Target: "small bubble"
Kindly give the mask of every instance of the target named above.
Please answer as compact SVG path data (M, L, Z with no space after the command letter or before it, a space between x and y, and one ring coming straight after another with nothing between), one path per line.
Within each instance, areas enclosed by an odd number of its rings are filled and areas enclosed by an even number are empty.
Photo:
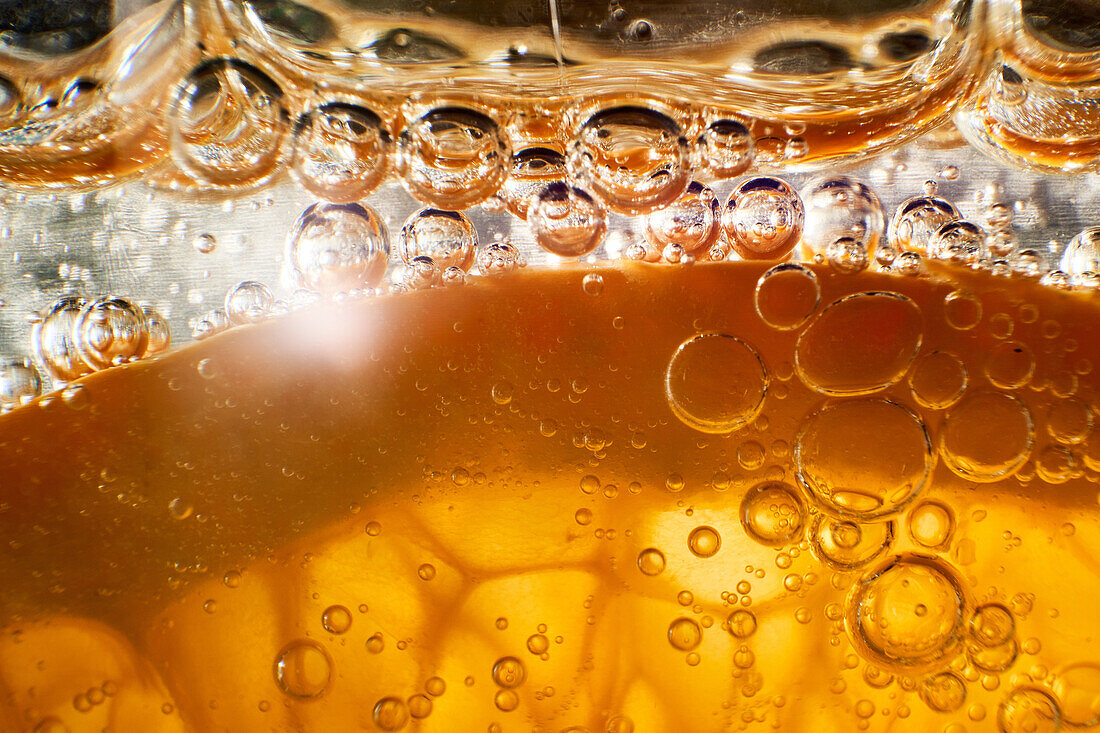
M602 206L588 192L561 182L553 182L541 191L531 202L528 212L528 221L536 241L541 248L560 257L573 258L580 257L594 250L603 240L607 232L606 215Z
M212 234L208 233L201 233L192 240L192 245L194 249L203 254L208 254L214 251L217 245L216 237Z
M783 180L770 177L756 177L743 182L732 192L723 209L722 222L728 240L738 254L745 259L779 260L788 254L798 242L803 229L804 211L802 200L794 190Z
M770 377L758 353L749 345L733 336L717 333L706 333L694 337L681 344L673 355L666 373L666 394L671 410L685 425L705 433L728 433L754 420L762 408Z
M494 703L498 709L504 712L510 712L515 710L519 704L519 696L514 690L508 689L502 689L497 691L494 697Z
M587 273L582 280L582 289L585 294L592 296L598 296L603 291L604 285L604 279L599 273Z
M259 322L267 318L274 301L274 296L268 287L262 283L254 281L243 281L232 287L227 293L224 304L225 310L231 323L236 325Z
M379 185L388 170L393 143L379 116L369 109L342 102L334 102L309 110L300 117L295 128L291 166L294 176L302 186L319 198L336 203L351 203L362 199Z
M678 123L670 117L658 111L636 106L621 106L596 111L582 127L568 155L568 166L571 174L614 211L629 214L646 213L667 205L679 198L688 185L688 175L691 165L687 142ZM644 149L645 155L636 154Z
M549 640L543 633L537 633L528 637L526 644L527 648L532 654L539 655L545 654L549 648Z
M305 639L293 641L282 649L276 657L273 670L276 683L283 692L293 697L302 698L311 698L320 695L328 685L332 674L332 663L327 653L318 643Z
M322 625L325 630L334 634L342 634L348 631L352 623L352 616L350 611L345 607L341 605L334 605L325 609L322 615Z
M910 537L917 543L925 547L936 549L944 549L951 539L955 524L953 512L945 505L935 501L926 501L915 505L909 514L907 526Z
M713 557L719 550L721 546L721 538L717 530L709 526L703 525L693 529L689 535L688 542L688 546L692 553L701 558L706 558Z
M1061 728L1062 714L1056 701L1047 691L1033 687L1019 687L1012 691L998 706L997 723L1002 733L1053 733Z
M409 711L405 702L398 697L385 697L377 701L373 709L372 714L375 725L379 728L386 731L396 731L405 727L409 719Z
M365 529L366 534L373 537L380 534L382 529L380 523L375 521L371 521L366 524Z
M433 708L433 704L431 699L425 695L419 694L408 697L407 704L410 716L415 719L422 719L428 717L431 713Z
M170 501L168 507L171 516L178 520L183 520L189 518L193 512L193 505L188 501L180 497L177 497Z
M714 177L721 179L729 179L742 174L750 167L755 157L755 145L752 134L743 122L732 119L721 119L710 123L699 137L697 147L707 172Z
M693 181L682 196L671 205L647 214L645 237L655 248L663 251L666 261L681 261L685 255L695 255L704 252L714 245L722 233L720 218L720 203L713 191L707 186Z
M961 708L966 698L966 689L965 684L959 676L952 672L942 672L926 679L919 690L920 698L932 710L943 713L953 712Z
M739 513L742 525L748 535L761 544L776 547L797 542L800 538L805 520L805 512L801 498L793 488L784 484L771 482L758 485L746 492L742 500Z
M1010 610L1001 604L995 603L987 603L977 607L969 623L969 630L972 637L981 645L985 647L999 647L1012 639L1015 629L1015 620Z
M440 271L455 266L464 271L469 269L474 260L478 239L476 228L466 216L459 212L425 208L416 212L408 218L401 231L398 251L403 263L410 264L419 257L427 257Z
M425 691L430 695L434 697L438 697L444 694L446 690L446 682L441 678L436 676L428 679L425 683Z
M492 669L492 677L495 683L503 688L516 688L523 684L527 675L524 663L516 657L506 655L495 662Z
M382 634L377 632L368 638L365 644L366 648L370 653L375 654L381 653L384 649L385 643Z
M664 554L659 550L655 548L647 548L639 553L637 563L640 570L643 574L650 576L659 575L665 569L666 561Z
M481 112L461 107L438 107L407 123L398 140L396 167L404 185L412 196L430 205L444 209L462 210L486 200L500 189L510 171L511 147L495 121Z
M287 238L286 249L286 264L292 280L300 287L329 294L350 291L357 288L372 288L379 284L386 269L390 249L388 232L380 216L371 208L355 203L342 204L315 204L306 209L298 218Z
M702 632L698 624L693 619L682 617L673 621L668 628L668 640L673 647L682 651L689 651L697 647L702 639Z
M425 563L418 567L417 573L421 580L429 581L435 578L436 574L436 569L433 564Z
M493 385L491 389L491 396L493 401L499 405L507 405L512 401L514 389L511 383L503 381Z

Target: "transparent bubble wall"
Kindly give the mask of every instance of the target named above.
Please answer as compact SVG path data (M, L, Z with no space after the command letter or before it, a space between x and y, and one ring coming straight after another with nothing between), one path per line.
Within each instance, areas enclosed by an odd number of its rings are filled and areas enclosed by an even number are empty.
M562 257L595 261L625 257L668 266L730 257L826 259L845 272L870 267L919 272L919 257L934 257L1073 287L1096 287L1096 237L1084 230L1100 223L1100 15L1095 4L1018 0L922 0L910 3L720 2L702 1L432 3L379 0L299 4L288 0L24 4L0 15L0 353L15 364L30 357L48 384L145 355L220 329L324 297L446 284Z

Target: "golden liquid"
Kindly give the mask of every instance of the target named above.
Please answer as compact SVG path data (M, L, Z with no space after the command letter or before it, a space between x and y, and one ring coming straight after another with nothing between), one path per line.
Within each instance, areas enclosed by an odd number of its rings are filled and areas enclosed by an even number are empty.
M753 293L766 265L726 263L655 269L644 266L527 271L470 284L309 310L224 334L161 358L91 375L73 389L0 417L0 729L48 731L564 731L1047 731L1100 716L1100 639L1096 637L1099 440L1091 430L1100 350L1092 336L1098 308L1091 297L949 270L921 279L867 273L844 277L816 267L820 300L797 274ZM913 424L927 430L929 477L877 498L869 488L922 472L910 450ZM992 483L966 480L951 468L995 464L1026 443L1026 461ZM829 499L799 484L797 465L845 485ZM753 506L744 502L765 481L790 489ZM838 525L821 510L879 515ZM993 405L974 420L971 398Z

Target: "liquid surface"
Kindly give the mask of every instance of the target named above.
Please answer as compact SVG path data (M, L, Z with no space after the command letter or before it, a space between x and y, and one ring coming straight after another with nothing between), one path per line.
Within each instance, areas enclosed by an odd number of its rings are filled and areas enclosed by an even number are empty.
M103 371L0 417L0 588L0 729L21 731L410 730L436 731L1051 730L1100 722L1100 642L1095 635L1099 438L1094 435L1097 306L1092 296L953 270L913 279L883 274L836 275L827 265L765 279L769 264L731 263L660 269L625 262L618 267L520 271L470 284L312 308L226 333L155 359ZM243 282L235 294L243 317L263 298ZM800 312L775 311L787 287Z

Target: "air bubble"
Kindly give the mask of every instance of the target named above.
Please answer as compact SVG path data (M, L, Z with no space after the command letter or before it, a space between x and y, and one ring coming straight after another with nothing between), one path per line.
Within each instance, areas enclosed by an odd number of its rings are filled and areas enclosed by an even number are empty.
M603 276L597 273L588 273L582 279L582 291L587 295L595 297L602 293L604 286L604 281Z
M927 253L934 234L945 224L959 219L959 213L955 206L946 200L930 196L909 198L899 206L891 220L888 232L888 241L897 252Z
M978 264L986 253L986 233L980 226L967 221L956 220L947 222L938 228L928 244L928 252L931 257L942 260L946 260L958 265L973 266Z
M1086 228L1075 236L1063 251L1059 264L1059 269L1067 274L1074 285L1078 287L1097 288L1100 284L1100 226Z
M723 210L723 226L728 240L738 255L745 259L777 260L785 258L793 249L798 242L803 230L804 212L802 200L794 190L783 180L770 177L755 177L741 183L730 195Z
M494 242L478 250L475 258L478 269L483 275L490 276L504 275L513 271L521 265L521 253L514 245L508 242Z
M549 648L549 641L548 637L541 633L537 633L528 637L526 644L529 652L536 655L541 655L546 653Z
M654 576L658 575L664 571L666 564L666 559L663 553L659 550L655 548L647 548L639 553L637 563L639 570L645 575L650 576Z
M770 377L758 353L746 343L732 336L715 333L697 335L680 345L670 361L666 375L666 396L673 412L685 425L705 433L728 433L754 420L760 412L770 381Z
M433 708L433 704L430 698L425 695L419 694L408 698L407 704L410 716L415 719L422 719L428 717L431 713Z
M785 484L774 482L768 482L756 486L746 492L740 504L739 514L742 526L751 538L764 545L778 547L788 544L797 544L801 538L805 517L805 512L802 501L795 489Z
M845 625L852 643L865 659L884 668L901 668L913 671L927 669L943 663L958 651L963 639L963 626L968 604L962 583L953 569L937 558L911 553L891 557L866 574L851 588L846 603Z
M977 607L969 623L969 632L972 638L983 647L998 647L1012 640L1015 629L1015 622L1012 612L1002 604L996 603L987 603Z
M535 240L541 248L560 257L575 258L589 253L601 244L607 232L606 216L602 206L585 191L562 182L553 182L546 186L536 197L532 198L528 212L528 220Z
M514 690L508 689L502 689L497 691L494 697L494 703L498 709L504 712L510 712L516 709L519 704L519 696Z
M151 356L165 352L171 344L171 334L168 320L152 307L143 305L142 309L149 338L146 355Z
M862 181L845 176L828 176L813 180L803 191L801 196L805 204L805 223L802 235L802 243L811 255L828 255L828 249L842 238L862 247L864 263L875 251L884 231L884 214L882 205L874 191ZM856 247L845 247L854 251Z
M128 300L113 296L105 296L85 305L73 326L76 346L83 361L97 371L139 359L146 354L149 342L149 335L145 322L144 312Z
M42 382L37 369L29 359L0 361L0 409L10 409L27 403L40 395L42 391Z
M569 154L568 165L571 174L602 201L612 211L629 214L643 214L669 204L679 198L687 186L690 163L686 141L677 122L661 112L641 107L623 106L603 110L596 113L583 125Z
M325 630L334 634L342 634L348 631L352 623L352 616L350 611L345 607L341 605L334 605L325 609L322 615L322 625Z
M458 267L465 271L469 269L474 259L478 240L477 232L471 221L462 213L455 211L445 211L425 207L410 216L401 230L398 252L403 262L410 264L416 257L428 257L440 269Z
M931 710L942 713L953 712L961 708L966 698L966 686L962 679L953 672L942 672L926 679L920 689L920 696L922 700Z
M282 649L276 657L273 670L276 683L284 693L297 698L312 698L321 694L329 683L332 673L332 663L326 651L318 644L310 640L301 639L292 642Z
M719 550L721 546L721 538L717 530L709 526L704 525L694 528L690 533L688 539L688 546L691 552L698 557L703 558L709 558L714 556Z
M922 489L931 473L934 461L927 431L920 419L906 408L886 400L857 400L829 404L812 415L805 423L797 437L793 455L799 481L821 508L838 517L864 521L883 518L899 513Z
M1100 664L1092 662L1082 662L1068 665L1060 670L1054 679L1053 688L1062 712L1063 719L1067 724L1077 727L1091 727L1100 724Z
M1047 417L1047 430L1049 435L1059 442L1068 445L1077 445L1083 442L1089 434L1093 425L1093 414L1088 404L1076 398L1066 398L1054 402L1050 407Z
M760 277L756 284L754 294L754 304L757 313L766 324L779 330L795 330L807 321L820 303L820 287L816 273L802 265L794 263L784 263L771 268Z
M729 179L742 174L751 166L755 157L755 145L751 132L744 123L733 119L722 119L711 122L699 137L697 143L697 149L701 163L707 173L717 179Z
M697 622L690 618L682 617L673 621L668 628L668 639L671 645L680 651L689 651L696 648L702 640L702 631Z
M173 159L179 167L195 180L204 184L222 187L256 186L271 179L282 161L282 147L289 128L287 113L283 105L283 93L274 81L254 66L236 59L219 58L203 62L188 75L175 94L167 119L167 132Z
M845 237L837 240L828 245L825 251L825 256L832 269L841 274L854 274L865 270L869 263L869 257L864 245L853 239Z
M501 193L506 206L511 213L523 220L527 219L531 199L552 183L565 181L566 173L565 155L555 149L543 147L530 147L515 153L511 159L511 170L510 175L503 185Z
M492 669L492 677L495 683L503 688L516 688L523 684L527 675L524 663L515 656L505 656L496 661Z
M299 183L317 197L332 203L353 203L363 198L377 187L386 175L393 146L390 136L378 115L370 110L351 104L337 102L323 105L302 115L295 127L291 169Z
M712 247L722 233L720 218L720 202L709 186L693 181L678 200L666 207L650 213L646 218L645 238L655 247L663 250L674 245L679 247L683 253L694 255L705 251ZM672 260L666 253L666 259Z
M462 210L484 201L498 191L508 175L511 152L509 144L493 120L481 112L459 107L442 107L430 111L409 123L399 137L396 167L404 185L413 197L431 206L446 210Z
M329 294L376 286L381 280L387 265L389 254L389 240L385 226L376 212L369 207L354 204L315 204L306 209L299 217L287 238L286 259L293 281L299 286Z
M756 631L757 625L757 621L754 615L750 611L742 609L732 611L727 619L727 623L730 634L736 638L743 639L750 637Z
M230 324L228 316L221 308L206 312L191 321L192 329L191 336L197 340L202 340L221 332L229 328Z
M209 254L215 250L217 243L215 236L209 233L201 233L192 240L192 245L196 251L202 254Z
M378 728L385 731L396 731L405 727L409 719L409 711L405 702L398 697L385 697L377 701L372 711L373 721Z
M943 307L945 319L949 326L957 330L970 330L977 326L982 317L982 305L980 300L973 294L963 291L956 290L948 294L944 299Z
M262 283L254 281L244 281L230 288L225 299L225 310L232 324L237 325L259 322L267 318L275 297L268 287Z
M910 537L918 544L931 549L944 549L950 541L955 527L955 521L953 511L947 506L935 501L925 501L913 507L908 516L907 527Z
M832 519L824 515L819 514L814 517L809 530L810 547L814 556L825 565L839 571L849 571L865 565L889 550L895 539L894 521L863 523Z
M1019 687L1011 692L998 706L997 723L1001 733L1053 733L1061 728L1062 714L1058 704L1048 692L1034 687Z
M1029 454L1034 440L1031 416L1024 404L1014 397L1000 392L981 391L969 394L949 411L940 432L940 451L945 463L953 472L967 480L984 483L996 481L1010 475L1022 466Z
M402 272L401 283L407 290L423 290L442 285L442 274L439 268L431 258L426 256L418 256L411 259Z
M990 350L985 366L985 374L992 384L1003 389L1010 390L1018 389L1029 382L1035 370L1035 360L1030 348L1022 342L1006 341L996 345Z
M828 395L859 395L881 390L899 381L908 369L922 343L923 323L920 308L909 298L898 293L878 292L864 292L841 298L825 308L799 337L795 349L795 366L803 382L813 389Z
M933 351L919 358L914 364L909 377L910 390L917 403L930 409L945 409L957 403L964 393L968 384L968 374L961 360L951 352Z

